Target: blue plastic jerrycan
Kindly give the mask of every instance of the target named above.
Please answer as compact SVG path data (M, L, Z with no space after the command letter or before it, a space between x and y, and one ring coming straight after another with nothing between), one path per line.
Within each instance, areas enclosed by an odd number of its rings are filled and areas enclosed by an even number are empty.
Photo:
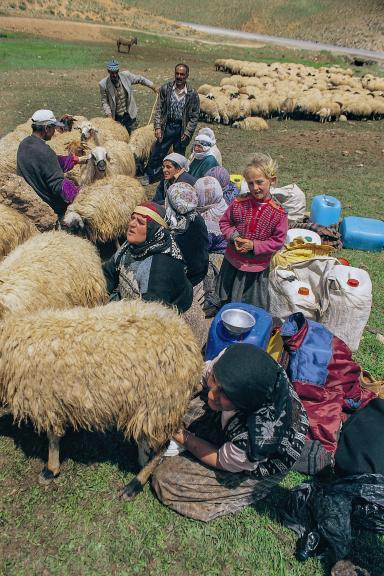
M345 248L369 251L379 251L384 249L384 221L375 219L352 216L348 216L343 219L340 229L343 246Z
M323 226L326 226L338 224L341 213L341 203L337 198L327 195L319 195L312 198L310 218L313 223Z
M223 306L216 315L212 322L209 332L205 356L205 360L211 360L217 356L224 348L236 343L245 343L252 344L261 348L266 349L269 341L272 329L272 316L263 309L249 304L238 302L232 302Z

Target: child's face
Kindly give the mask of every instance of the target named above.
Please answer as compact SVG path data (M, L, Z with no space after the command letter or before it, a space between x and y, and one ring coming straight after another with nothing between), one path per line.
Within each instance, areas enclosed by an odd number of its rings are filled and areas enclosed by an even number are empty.
M276 178L269 179L264 175L262 171L254 167L250 167L246 172L245 177L250 193L256 200L261 201L268 199L270 196L270 186L276 182Z

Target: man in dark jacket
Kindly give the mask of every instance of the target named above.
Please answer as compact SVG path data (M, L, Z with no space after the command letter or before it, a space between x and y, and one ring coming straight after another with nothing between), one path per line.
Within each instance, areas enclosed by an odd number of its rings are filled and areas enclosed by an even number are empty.
M50 110L37 110L32 117L32 135L27 137L20 143L17 154L17 172L55 212L59 221L64 215L68 204L72 203L79 190L72 180L65 178L64 173L72 169L75 164L79 162L79 158L73 155L65 156L59 156L45 143L53 137L56 127L64 127L62 123L58 122Z
M143 179L143 185L157 181L161 178L162 161L167 154L172 145L173 151L183 155L192 137L198 123L200 108L200 103L197 91L193 89L187 81L189 76L189 67L185 64L178 64L175 68L175 79L162 85L160 89L154 120L156 142Z

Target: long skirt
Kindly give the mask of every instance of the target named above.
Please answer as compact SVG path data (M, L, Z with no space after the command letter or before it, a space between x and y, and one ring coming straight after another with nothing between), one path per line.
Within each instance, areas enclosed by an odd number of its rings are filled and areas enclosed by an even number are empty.
M244 302L268 310L269 308L269 293L268 288L269 268L258 272L247 272L241 271L236 268L225 258L224 259L220 271L216 286L216 295L222 305L232 302Z
M153 486L159 499L173 510L186 517L207 522L227 514L233 514L265 497L276 484L283 479L284 473L263 478L254 478L245 473L234 473L208 467L186 452L178 456L166 458L155 471L152 480ZM184 420L185 426L197 435L219 446L224 443L223 435L221 427L221 413L211 411L199 397L192 401Z
M208 334L211 321L206 319L203 311L204 295L203 282L201 282L193 288L193 300L191 308L185 312L184 311L183 318L190 327L201 349L206 343L208 338Z

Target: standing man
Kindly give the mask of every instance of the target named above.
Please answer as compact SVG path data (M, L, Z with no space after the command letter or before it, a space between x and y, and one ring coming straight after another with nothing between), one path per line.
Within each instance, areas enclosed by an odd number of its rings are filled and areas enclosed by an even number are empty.
M23 177L26 182L35 190L39 197L49 205L57 215L59 223L64 215L68 205L73 202L79 190L72 180L65 178L64 173L72 169L74 165L83 160L74 155L64 156L57 155L46 143L53 137L56 127L64 127L63 123L57 121L52 111L43 109L35 112L32 117L32 135L27 137L20 143L17 153L17 174Z
M162 161L168 153L171 146L173 146L173 151L184 156L187 147L192 137L198 123L200 108L200 103L197 91L193 89L187 81L189 76L189 66L182 63L175 66L175 79L164 84L160 88L154 120L156 142L143 179L143 184L151 183L160 179L162 171Z
M148 79L140 75L136 75L128 71L123 71L119 72L119 63L113 59L107 63L108 76L102 79L99 83L102 107L105 116L110 117L122 124L127 130L130 135L133 130L137 122L137 106L134 99L132 85L135 84L141 84L148 87L156 93L158 93L158 88Z

